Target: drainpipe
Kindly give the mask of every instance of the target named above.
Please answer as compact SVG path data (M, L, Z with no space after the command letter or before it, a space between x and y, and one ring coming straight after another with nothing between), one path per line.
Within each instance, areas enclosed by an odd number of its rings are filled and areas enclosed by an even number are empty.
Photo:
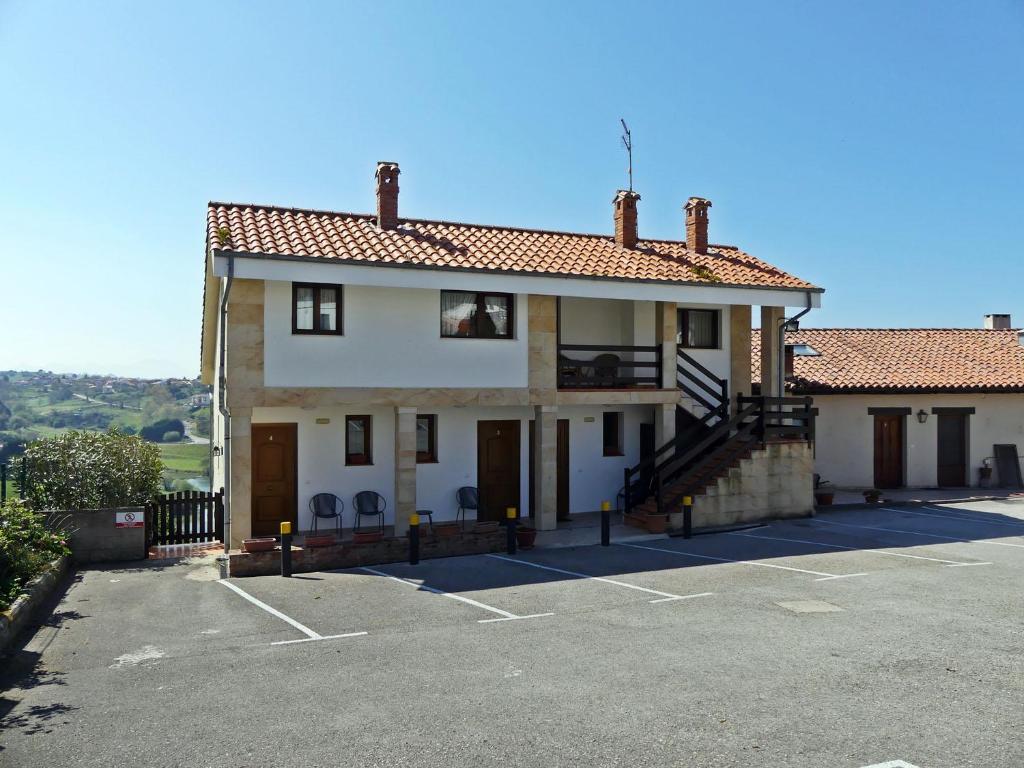
M797 323L799 319L811 311L812 307L812 297L810 293L806 293L807 304L806 308L789 318L784 318L780 321L778 331L779 348L777 377L779 396L785 398L785 333L787 326L793 323Z
M223 418L223 457L225 470L224 481L224 534L225 558L230 548L231 516L230 504L231 476L231 422L230 411L226 402L226 392L227 382L225 361L226 359L227 307L234 274L234 253L228 252L228 274L220 305L219 368L218 409Z

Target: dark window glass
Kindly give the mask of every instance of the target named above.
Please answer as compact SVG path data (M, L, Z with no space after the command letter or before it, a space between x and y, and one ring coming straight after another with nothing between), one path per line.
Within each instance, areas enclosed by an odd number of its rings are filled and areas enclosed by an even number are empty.
M703 349L719 349L719 319L720 315L718 310L689 309L679 309L679 318L677 338L677 343L681 346L688 348Z
M488 294L459 291L441 291L441 337L486 338L512 338L513 314L513 296L506 294Z
M346 465L367 465L372 464L372 447L371 416L347 416L345 424Z
M292 329L295 334L341 334L342 287L337 285L326 285L293 283Z
M436 415L418 415L416 422L416 447L418 463L433 463L437 461Z
M622 431L623 412L605 412L603 415L603 456L623 456Z

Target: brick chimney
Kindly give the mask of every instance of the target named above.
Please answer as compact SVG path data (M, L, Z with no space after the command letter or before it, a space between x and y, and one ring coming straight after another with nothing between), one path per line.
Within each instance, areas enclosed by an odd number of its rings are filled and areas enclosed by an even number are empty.
M690 197L684 206L685 218L687 250L699 254L706 254L708 245L708 210L712 205L711 200L695 197Z
M375 175L376 180L377 223L380 229L392 230L397 228L398 220L398 197L399 191L398 178L400 171L398 163L378 161Z
M613 202L613 211L615 231L615 241L617 245L630 249L635 248L638 240L637 211L636 204L640 199L640 195L632 191L618 190Z
M1006 330L1012 328L1011 315L1007 314L986 314L984 317L984 328L990 330Z

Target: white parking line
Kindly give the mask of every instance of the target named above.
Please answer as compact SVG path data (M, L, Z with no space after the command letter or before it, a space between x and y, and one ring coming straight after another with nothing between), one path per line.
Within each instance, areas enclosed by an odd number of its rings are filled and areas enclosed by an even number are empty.
M497 614L503 618L478 620L478 623L492 623L501 621L520 620L555 615L551 613L544 613L528 615L519 615L455 594L409 579L396 576L368 567L362 567L358 569L375 575L385 577L394 581L442 596Z
M849 578L868 575L867 573L841 574L837 575L756 561L746 560L741 560L697 554L671 549L652 547L621 542L616 543L621 546L673 554L686 557L769 568L807 574L820 577L814 581L822 581Z
M954 542L967 543L989 544L1017 548L1024 548L1024 545L1005 542L992 541L987 539L976 539L960 538L907 530L895 529L873 526L857 525L824 520L817 518L811 524L824 524L858 529L873 530L891 533L899 533ZM896 511L889 509L888 511Z
M918 509L925 509L941 514L929 514L926 512L914 511L907 509L902 509L901 511L928 517L937 518L943 518L953 520L979 523L1014 528L1023 533L1017 535L1024 535L1024 521L1018 522L1012 522L997 520L986 519L981 517L960 513L960 510L948 510L944 508L926 506Z
M935 562L943 564L947 567L952 566L977 565L977 563L962 562L910 554L892 552L885 550L874 549L826 543L807 540L755 535L729 531L728 535L740 536L757 539L764 539L785 542L807 544L828 548L852 551L861 551L875 554Z
M283 613L254 597L229 581L220 579L219 583L230 589L251 603L274 616L284 621L305 634L306 638L295 640L273 642L271 645L282 645L313 641L335 639L367 635L367 632L357 632L335 635L323 636Z
M517 559L489 553L488 557L506 561L585 579L602 582L651 594L659 595L662 597L648 601L652 603L660 603L679 600L710 596L714 593L702 593L687 595L678 595L647 588L615 580L540 564L524 560Z
M880 763L862 767L864 768L918 768L918 767L902 760L893 760Z

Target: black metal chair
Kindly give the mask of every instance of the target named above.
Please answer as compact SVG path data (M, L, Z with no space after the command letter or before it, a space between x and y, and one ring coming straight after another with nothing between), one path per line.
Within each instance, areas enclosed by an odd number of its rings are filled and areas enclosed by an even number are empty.
M467 510L472 510L478 514L479 502L479 495L476 487L462 487L457 490L457 498L458 508L456 518L457 523L460 517L462 518L462 526L465 527L466 513Z
M317 531L318 519L336 519L337 532L340 537L342 530L342 515L344 508L344 503L342 499L331 493L319 493L310 498L309 508L313 516L313 533Z
M374 491L362 491L353 496L353 503L355 518L355 524L354 531L360 531L360 518L366 516L379 516L380 520L379 527L382 534L384 530L384 512L386 508L386 500L378 493Z
M596 356L592 362L594 370L595 382L597 386L606 387L610 387L615 385L616 380L621 360L617 355L607 353L603 353Z

